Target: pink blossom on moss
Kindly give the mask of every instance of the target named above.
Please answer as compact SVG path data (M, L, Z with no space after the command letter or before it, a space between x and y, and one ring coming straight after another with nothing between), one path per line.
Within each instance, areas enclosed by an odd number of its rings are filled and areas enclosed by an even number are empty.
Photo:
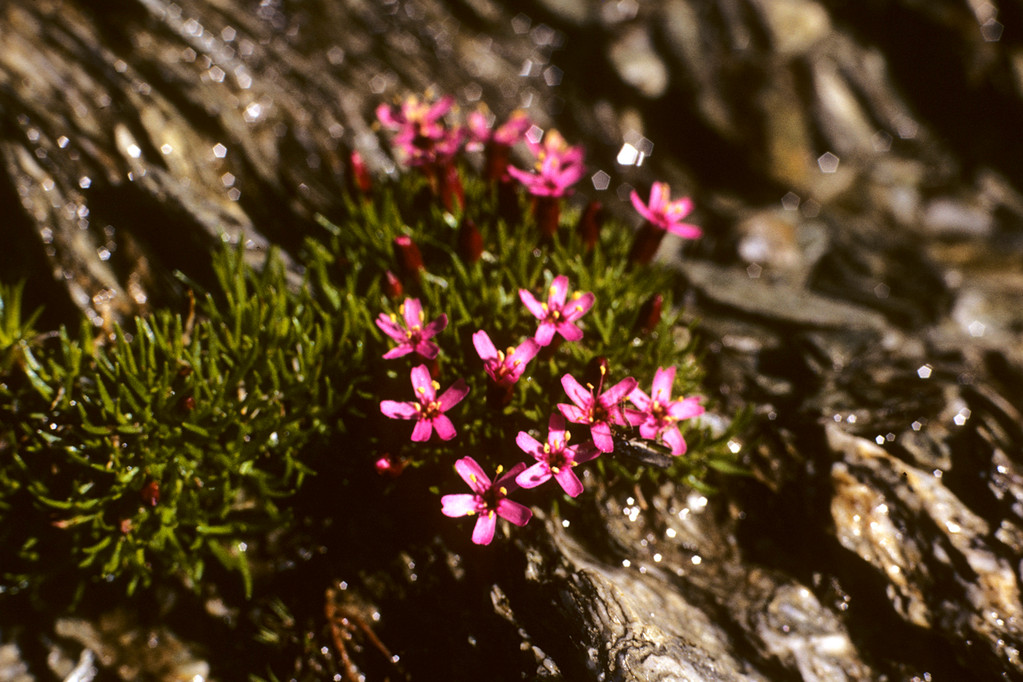
M550 344L555 334L560 334L566 341L577 341L583 338L583 331L575 324L593 305L595 298L593 293L576 292L569 298L568 293L568 277L560 274L552 282L549 288L547 302L539 302L529 290L519 289L520 299L527 308L540 322L534 337L540 347Z
M466 122L469 138L466 148L471 151L478 151L483 149L489 144L499 145L509 147L524 139L526 131L531 127L532 123L528 115L523 110L517 110L511 113L504 123L495 128L496 118L488 112L477 109L466 115Z
M376 110L378 119L384 127L395 132L393 143L405 156L405 163L410 166L432 165L452 158L460 149L465 137L465 131L462 127L448 128L442 119L454 105L454 97L444 96L431 104L411 95L397 106L382 104Z
M435 359L440 349L431 339L448 325L447 315L442 314L428 324L424 324L425 318L419 299L406 298L399 308L400 319L398 315L381 313L376 321L376 325L389 337L398 342L397 346L383 355L383 359L393 359L414 352L427 359Z
M674 400L670 397L677 368L673 366L667 369L659 368L655 373L650 396L637 387L629 395L629 399L639 410L627 408L626 415L630 422L638 426L642 437L651 440L659 438L669 447L673 455L678 456L686 453L687 445L677 426L678 421L703 414L706 409L699 404L699 398L689 398Z
M438 397L439 384L433 380L426 365L418 365L411 370L411 382L416 395L416 401L401 402L386 400L380 402L381 413L390 418L412 420L416 421L411 437L412 441L421 442L429 440L435 428L441 440L450 440L456 435L456 431L450 419L444 414L465 397L470 392L465 380L460 378Z
M534 488L553 477L570 497L577 497L583 490L583 485L572 469L577 465L599 456L600 452L593 444L568 445L570 434L565 427L565 419L560 413L551 414L549 422L549 431L546 443L541 443L524 431L520 431L515 441L522 450L536 459L536 463L522 471L516 478L516 482L523 488Z
M535 163L532 171L521 170L513 166L508 166L507 171L510 175L521 182L532 195L543 197L561 197L568 193L571 187L581 179L585 173L583 161L584 152L582 147L570 146L557 131L553 130L545 135L541 143L528 142L535 157Z
M508 499L508 494L517 487L515 479L525 468L525 463L520 463L504 473L498 468L498 478L493 482L472 457L465 457L455 461L455 469L473 492L468 494L453 494L445 495L441 498L443 514L449 517L458 517L476 514L477 519L471 539L475 544L486 545L492 541L496 528L496 517L499 516L518 526L524 526L530 519L533 512L521 504Z
M517 382L521 377L527 365L539 351L540 346L533 339L526 339L517 347L510 347L505 351L497 350L489 336L484 330L479 330L473 336L473 344L478 354L483 361L485 370L490 378L500 386L509 386Z
M694 239L702 236L702 230L698 226L689 224L681 221L693 210L693 204L690 198L684 197L675 201L670 201L670 188L667 183L659 182L654 182L651 189L649 203L645 204L635 190L631 193L630 198L633 205L646 221L655 226L686 239Z
M610 452L614 450L614 443L611 425L624 426L629 425L620 403L630 394L637 385L637 381L633 377L628 377L602 392L604 367L601 366L602 379L598 387L585 387L569 374L562 376L562 386L574 404L558 404L558 409L570 422L589 425L594 445L602 452Z

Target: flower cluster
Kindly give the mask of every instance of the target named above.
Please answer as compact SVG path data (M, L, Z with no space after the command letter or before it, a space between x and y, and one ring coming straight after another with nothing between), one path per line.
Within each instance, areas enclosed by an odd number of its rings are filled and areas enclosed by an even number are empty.
M576 357L585 352L586 316L597 302L593 291L574 291L567 273L547 273L540 296L529 282L517 290L522 307L513 328L520 330L530 318L536 321L531 336L507 339L509 328L483 328L477 319L465 320L465 306L449 308L446 313L427 315L421 299L406 297L395 313L381 313L375 323L392 344L382 355L389 362L412 354L430 362L411 367L412 401L381 400L380 411L387 418L415 421L410 440L426 444L435 432L442 441L455 440L459 410L482 410L491 422L505 418L515 396L535 395L522 385L545 386L559 380L568 402L553 402L537 415L546 421L546 440L535 437L536 429L518 430L513 443L530 459L489 476L473 455L455 459L454 468L471 492L442 495L441 512L448 517L477 516L471 541L489 545L495 534L498 516L522 527L533 515L526 506L509 498L521 489L533 489L553 479L567 496L579 496L584 488L575 467L616 451L616 443L635 436L659 443L676 457L687 452L679 422L704 413L699 397L672 398L677 367L658 367L648 395L630 375L610 382L608 362L600 358L598 377L582 379L563 369L552 375L556 357ZM545 238L552 236L560 221L560 204L585 173L583 149L569 145L557 131L540 131L523 112L515 112L501 124L484 109L467 114L464 125L451 122L454 100L448 96L431 103L413 97L396 106L382 105L376 111L382 126L394 132L393 142L407 164L424 172L445 207L452 211L451 195L459 197L461 209L466 209L454 159L461 150L485 153L484 177L501 191L516 181L531 199L535 224ZM652 230L694 239L700 228L681 222L693 207L688 198L671 201L668 185L655 182L647 205L633 192L632 202L645 221L640 236ZM385 290L400 293L402 281L422 292L431 278L414 243L404 234L394 241L395 276L389 269ZM462 215L455 251L467 265L477 264L484 249L483 236L474 221ZM579 231L587 250L596 246L601 207L595 203L584 212ZM471 343L480 364L459 366L447 360L444 352L466 347L470 339L462 335L466 323L472 324ZM376 460L377 471L386 476L396 476L417 457L385 455ZM661 296L639 311L638 328L646 334L660 316ZM525 170L509 163L511 148L522 141L535 161ZM647 263L652 255L649 236L634 244L633 263ZM455 365L459 376L441 393L442 373ZM517 451L508 443L494 442L498 454ZM427 307L443 306L443 293ZM470 384L484 395L469 398ZM451 313L456 334L447 329Z

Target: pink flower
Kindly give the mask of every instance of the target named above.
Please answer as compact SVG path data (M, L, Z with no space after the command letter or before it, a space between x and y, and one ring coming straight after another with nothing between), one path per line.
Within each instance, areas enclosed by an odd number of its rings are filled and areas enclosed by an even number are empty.
M399 308L399 312L403 317L401 325L397 315L381 313L376 321L376 325L388 336L400 344L384 354L383 359L392 359L414 352L427 359L437 358L439 350L437 344L429 340L447 326L448 320L444 313L424 326L425 317L419 300L414 298L406 298Z
M524 138L526 131L531 127L532 123L527 114L521 110L513 111L502 125L494 129L495 118L480 110L475 110L466 115L466 124L470 139L466 146L469 151L479 151L489 144L511 147Z
M461 128L449 129L443 122L443 117L453 106L454 98L450 96L444 97L431 104L420 100L415 96L410 96L396 108L386 104L381 104L376 111L378 119L384 127L396 132L393 142L404 154L406 164L410 166L430 165L453 157L461 146L466 132Z
M569 374L562 376L562 385L574 405L558 404L558 409L570 422L590 425L592 439L596 447L602 452L610 452L615 449L610 425L629 426L620 404L633 390L637 383L633 377L627 377L605 391L601 392L606 369L602 364L600 384L595 390L591 385L588 390Z
M381 412L391 419L417 420L410 440L420 442L429 440L435 427L441 440L451 440L457 433L451 421L444 413L463 399L470 392L466 382L460 378L438 398L435 393L440 387L431 377L426 365L418 365L411 370L411 382L416 394L417 401L401 402L386 400L380 402Z
M667 369L659 368L654 375L651 396L636 387L629 395L629 399L640 410L626 409L626 415L630 422L639 425L640 434L644 439L654 440L660 437L663 442L670 447L672 455L678 456L686 453L687 445L678 428L676 422L703 414L706 409L698 404L699 398L691 398L672 400L671 395L676 370L674 366Z
M509 491L515 487L514 479L526 466L521 462L502 475L499 467L497 472L499 476L496 481L491 482L477 462L472 457L464 457L455 462L456 471L472 490L472 494L453 494L445 495L441 498L443 514L449 517L458 517L468 515L479 515L472 536L472 541L477 544L486 545L492 541L496 527L496 515L501 517L519 526L523 526L530 520L532 513L528 508L507 498Z
M701 229L697 226L681 222L692 211L693 205L690 198L684 197L674 202L670 201L670 186L666 183L654 182L651 190L649 204L644 204L635 190L631 193L630 198L635 209L651 224L685 239L695 239L702 235Z
M554 477L566 493L573 498L583 491L582 483L571 469L578 464L590 460L598 456L600 452L594 445L588 444L568 446L570 434L565 428L565 420L561 414L556 413L551 415L549 422L549 432L547 442L542 444L523 431L519 432L516 442L521 449L535 458L537 462L516 476L516 481L522 488L533 488Z
M479 356L484 362L485 369L489 377L500 386L509 386L517 382L522 375L528 362L536 355L540 347L533 339L527 339L516 348L512 346L504 352L497 350L487 333L483 330L479 330L473 336L473 343Z
M565 195L573 185L581 179L585 172L582 147L570 147L557 131L552 130L545 135L542 143L528 142L536 158L534 172L525 171L512 166L507 167L508 173L521 182L532 195L544 197L559 197Z
M547 303L540 303L528 290L519 289L520 300L540 322L534 338L541 347L551 343L555 333L560 334L566 341L577 341L583 338L583 332L574 322L579 319L592 307L595 297L593 293L582 294L576 291L566 303L568 288L568 276L560 275L552 281L549 289Z

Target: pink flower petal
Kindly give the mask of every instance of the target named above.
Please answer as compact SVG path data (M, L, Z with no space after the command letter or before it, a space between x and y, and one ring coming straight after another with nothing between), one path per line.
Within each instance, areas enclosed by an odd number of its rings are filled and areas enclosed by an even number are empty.
M403 342L407 340L407 336L404 329L393 320L386 313L381 313L375 321L376 324L387 336L396 341Z
M456 436L456 430L453 424L449 418L442 414L433 418L433 427L435 428L440 439L445 441L450 440Z
M411 382L417 397L421 402L425 402L434 400L436 395L432 378L426 364L421 364L411 369Z
M542 320L546 317L547 313L544 307L528 290L520 289L519 292L520 299L534 317Z
M551 478L551 473L549 468L545 462L538 462L526 469L516 477L516 483L521 487L527 489L537 487Z
M535 334L534 339L538 346L546 346L550 344L557 330L557 326L553 323L548 321L542 321L539 325Z
M425 359L435 359L439 353L439 346L435 343L428 340L422 339L415 345L414 349L410 348Z
M484 472L477 462L471 457L463 457L455 462L455 468L460 477L466 482L473 491L480 495L484 494L489 488L491 484L491 480Z
M637 407L642 411L645 412L649 411L652 402L650 397L646 395L646 393L637 387L629 394L628 399Z
M516 438L516 443L520 449L536 458L542 457L543 445L525 431L520 431Z
M411 330L417 327L421 327L423 320L423 314L421 304L419 300L414 298L406 298L402 306L405 323L407 328Z
M526 364L534 358L540 349L540 344L532 339L526 339L518 346L507 360L513 367L520 367Z
M548 297L548 305L550 309L562 308L565 302L568 291L568 277L564 275L558 275L552 282L549 288Z
M566 393L571 400L577 405L583 408L590 408L594 403L594 398L591 391L583 386L573 377L569 374L565 374L562 378L561 382ZM571 421L571 417L566 416Z
M699 398L694 397L677 401L669 407L669 413L671 417L677 420L686 419L701 415L705 412L705 408L699 404Z
M581 424L586 424L590 423L589 413L586 411L574 405L558 404L557 406L558 410L562 413L569 422Z
M422 332L423 338L431 338L445 329L448 323L448 319L447 315L443 313L425 326Z
M485 512L479 516L474 528L472 536L472 542L481 545L487 545L492 541L496 528L496 518L493 512Z
M558 473L553 475L566 494L572 497L576 497L583 491L584 487L579 479L570 467L561 468Z
M429 440L432 434L433 424L431 420L423 419L416 422L415 426L411 435L411 440L415 442L424 442Z
M566 442L566 426L564 416L558 413L552 413L549 419L548 430L548 443L552 445L559 444L563 447Z
M391 400L385 400L380 403L381 412L386 416L393 419L413 419L417 418L419 413L414 403L408 402L399 402Z
M633 377L626 377L600 395L600 402L604 405L609 407L614 405L623 400L636 388L637 382Z
M574 299L565 308L564 312L565 318L571 321L577 320L592 308L595 298L594 294L591 292L582 295Z
M477 496L473 494L450 494L442 496L441 500L442 504L442 513L449 517L458 517L477 512Z
M572 447L573 453L573 461L578 464L586 462L596 458L602 453L592 443L588 443Z
M498 515L516 525L523 526L531 519L533 511L521 504L505 498L497 500L496 511Z
M702 229L699 227L694 225L683 223L671 223L665 228L670 232L680 237L687 239L695 239L702 236Z
M685 441L677 427L671 426L663 431L661 435L663 442L669 446L673 456L679 456L685 453L687 449L687 445Z
M439 400L440 406L442 411L446 411L458 403L468 394L470 390L464 379L459 378L440 396Z
M596 422L591 425L591 435L594 444L601 452L608 453L614 451L614 442L609 425L605 422Z
M659 368L655 373L652 386L652 399L663 404L669 402L677 369L673 366L667 369Z
M472 340L475 348L480 358L485 361L496 360L497 356L497 350L489 336L484 330L480 330L473 334Z
M391 359L398 358L413 352L413 347L407 343L402 343L402 344L390 350L381 356L384 359Z
M567 341L573 342L581 340L584 336L583 332L576 324L564 319L555 326L556 331Z

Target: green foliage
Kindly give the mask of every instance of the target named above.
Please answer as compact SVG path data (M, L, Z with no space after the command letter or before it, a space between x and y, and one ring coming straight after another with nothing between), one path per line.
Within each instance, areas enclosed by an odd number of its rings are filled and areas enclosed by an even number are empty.
M243 266L240 250L219 258L220 301L209 294L200 301L194 325L167 310L134 322L130 330L115 328L104 343L95 342L88 327L73 336L63 329L53 343L26 344L9 383L14 394L5 423L15 431L4 439L0 486L20 493L9 497L0 526L0 537L5 545L4 581L15 584L72 566L95 578L123 580L130 592L156 575L177 575L195 583L211 557L237 570L248 580L243 542L289 521L288 497L297 491L314 463L305 458L306 445L338 426L335 420L360 377L327 375L359 364L361 349L338 333L337 325L323 314L306 287L290 291L279 259L271 253L260 273Z
M307 240L300 259L305 269L297 278L272 251L260 269L246 267L240 248L217 255L218 290L199 294L193 311L161 311L97 338L91 327L36 337L21 314L17 289L0 289L0 485L0 586L36 586L55 576L123 582L129 592L167 577L197 584L211 560L239 572L252 590L245 548L271 531L294 527L307 477L330 470L339 496L362 496L337 469L369 471L384 453L425 470L416 480L399 479L394 485L428 485L441 492L465 492L452 467L457 456L472 455L488 470L530 459L514 443L520 429L545 440L548 416L567 398L559 382L565 373L593 383L593 360L607 357L611 383L632 375L647 392L657 367L677 366L674 396L699 395L701 375L693 336L671 304L679 283L669 270L628 265L629 231L619 224L606 224L596 247L588 250L575 230L578 212L566 208L558 236L542 242L523 199L520 221L501 218L493 187L464 173L467 211L443 211L422 178L409 174L376 189L372 197L349 197L345 211ZM393 344L373 323L380 313L396 313L404 295L421 299L428 320L445 312L450 325L434 339L442 349L434 370L442 389L464 377L472 392L449 413L459 434L451 442L411 443L412 422L390 421L379 412L380 400L413 400L409 369L425 361L414 354L386 362L381 357ZM504 405L488 398L489 381L472 343L472 333L484 328L499 348L516 345L534 334L537 322L519 301L520 287L542 297L555 276L567 275L572 290L595 293L597 303L581 322L586 334L581 342L555 344L539 353ZM703 487L712 469L734 474L737 457L725 446L732 432L695 420L681 424L691 450L662 470L616 454L598 458L595 470L607 476L665 475ZM426 268L418 278L405 275L403 297L389 296L384 273L398 270L392 240L410 236L422 251ZM478 224L486 251L471 264L459 256L459 229L466 218ZM664 297L664 315L652 330L643 331L642 306L656 294ZM541 489L553 500L562 495L552 482ZM340 452L326 447L340 433L345 444ZM587 429L573 426L575 442L586 439ZM638 436L623 429L620 440Z

